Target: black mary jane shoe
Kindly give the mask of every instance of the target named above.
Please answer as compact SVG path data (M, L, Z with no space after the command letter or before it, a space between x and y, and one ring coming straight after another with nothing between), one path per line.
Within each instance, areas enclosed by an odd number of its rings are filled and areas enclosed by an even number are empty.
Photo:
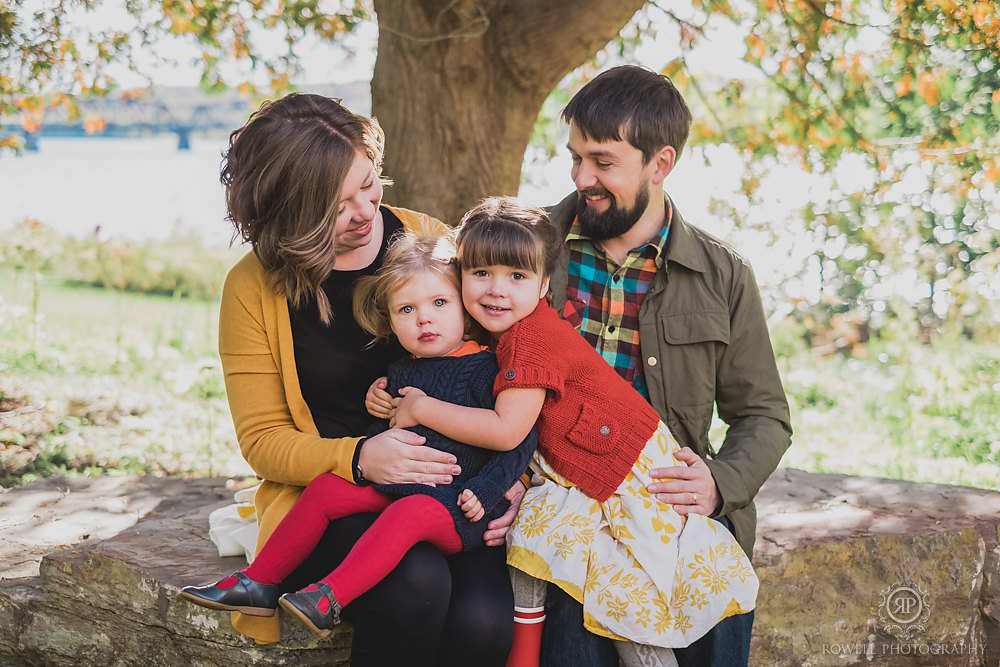
M282 595L279 600L281 607L292 614L307 627L324 638L329 635L334 626L340 623L341 606L336 600L330 586L324 583L317 583L318 590L303 591ZM320 610L318 605L324 597L330 601L330 608L325 613Z
M266 617L274 616L281 588L276 584L261 584L250 579L242 572L237 572L230 576L238 580L236 584L227 588L220 588L218 584L200 587L187 586L182 589L179 596L201 606L213 609L241 612L248 615Z

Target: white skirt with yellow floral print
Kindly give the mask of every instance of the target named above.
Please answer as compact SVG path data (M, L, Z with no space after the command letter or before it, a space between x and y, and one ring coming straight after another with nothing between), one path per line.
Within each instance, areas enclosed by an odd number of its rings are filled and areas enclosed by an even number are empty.
M658 502L646 489L652 468L679 465L671 455L680 447L662 421L622 484L603 504L589 497L553 469L538 452L531 466L536 476L524 499L508 538L508 564L532 576L556 584L583 605L585 627L591 632L612 638L670 648L684 647L701 637L725 617L753 610L759 583L746 554L726 528L719 523L701 515L681 516L668 505Z

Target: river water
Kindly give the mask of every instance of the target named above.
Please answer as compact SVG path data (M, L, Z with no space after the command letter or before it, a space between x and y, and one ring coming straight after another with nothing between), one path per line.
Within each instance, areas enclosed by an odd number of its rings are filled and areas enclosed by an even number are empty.
M224 194L219 179L219 168L228 137L221 135L193 137L189 150L179 151L174 134L139 138L41 137L37 152L0 153L0 232L27 218L37 220L62 233L77 236L91 234L99 226L103 238L162 239L177 231L196 234L209 244L228 244L232 229L225 220ZM554 203L569 190L569 159L565 158L531 168L532 183L525 186L520 194L533 204Z
M193 135L190 150L178 150L175 135L132 138L78 137L41 137L38 151L16 155L0 151L0 233L26 218L35 219L61 233L78 236L92 234L99 226L102 239L159 240L178 232L197 234L207 245L228 245L233 229L225 220L223 189L219 181L219 167L227 139L226 135ZM790 247L775 247L773 237L736 228L731 218L713 211L711 199L732 196L739 186L739 167L731 151L715 150L707 161L699 151L687 150L665 186L687 219L734 243L751 258L763 283L783 281L785 270L795 269L802 253ZM555 203L572 189L569 155L563 149L555 159L529 161L518 197L536 206ZM769 221L777 221L810 196L808 187L789 188L786 176L770 202Z
M224 136L193 136L190 150L179 151L174 134L140 138L87 138L41 137L38 152L0 153L0 231L26 218L36 219L58 231L77 236L91 233L99 225L104 236L137 239L162 239L178 229L194 232L210 243L228 243L231 229L224 219L223 190L218 178L221 156L228 139ZM538 205L554 203L571 190L569 158L562 155L551 161L528 166L526 182L518 195L527 202ZM685 210L704 210L708 201L694 184L703 179L694 173L680 189L684 194Z
M174 134L145 138L71 138L41 137L38 152L25 152L18 156L0 152L0 231L26 218L36 219L62 233L79 236L91 233L99 226L103 236L137 240L165 238L178 229L197 233L207 244L227 244L232 231L225 219L223 191L218 178L219 166L226 141L225 136L193 137L190 151L179 151Z

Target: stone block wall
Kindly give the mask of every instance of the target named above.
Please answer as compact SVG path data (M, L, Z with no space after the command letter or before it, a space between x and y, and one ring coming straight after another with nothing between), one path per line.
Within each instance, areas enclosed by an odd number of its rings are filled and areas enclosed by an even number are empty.
M754 666L927 665L1000 666L1000 493L977 489L779 470L759 494L760 522L754 560L761 582L751 655ZM262 647L232 630L227 614L198 607L176 597L181 586L220 578L244 565L241 558L220 558L206 536L208 512L232 498L222 480L160 480L145 478L47 480L0 495L0 635L0 665L220 665L347 665L350 639L350 624L322 641L292 621L282 620L282 642Z

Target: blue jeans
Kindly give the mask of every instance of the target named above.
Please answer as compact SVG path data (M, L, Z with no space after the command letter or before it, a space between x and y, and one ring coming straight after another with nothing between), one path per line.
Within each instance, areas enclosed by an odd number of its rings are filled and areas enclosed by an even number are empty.
M546 605L546 619L543 632L540 663L541 667L618 667L618 656L612 640L591 633L583 628L583 606L557 586L549 584ZM727 617L689 647L673 650L680 667L747 667L754 611L745 614ZM719 521L731 530L728 520L723 518Z

